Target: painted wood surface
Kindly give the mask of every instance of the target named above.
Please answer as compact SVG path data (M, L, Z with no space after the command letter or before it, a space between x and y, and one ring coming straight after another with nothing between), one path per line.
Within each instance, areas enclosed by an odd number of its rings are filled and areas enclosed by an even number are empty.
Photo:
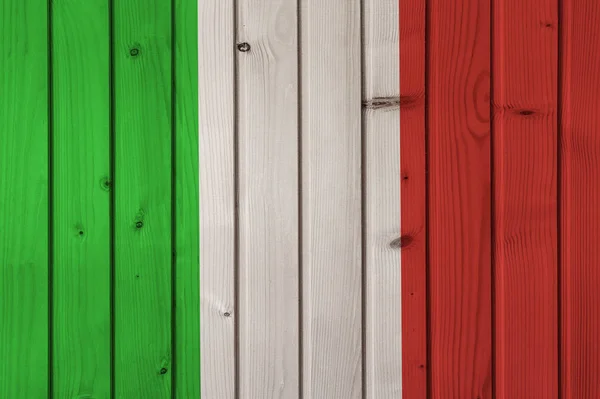
M299 263L298 179L299 157L298 128L297 9L295 2L283 0L268 1L254 0L237 1L237 120L239 231L239 285L239 395L240 399L295 397L299 396ZM250 47L246 52L242 43L248 43Z
M120 398L138 396L164 398L170 397L172 389L170 375L172 352L171 309L172 261L171 201L172 133L171 129L172 111L171 82L172 77L171 58L171 9L169 4L157 2L152 8L135 1L115 3L114 36L114 90L115 206L115 296L114 300L115 370L115 397Z
M490 0L463 0L458 8L453 0L430 0L428 105L429 217L430 348L430 394L432 398L474 398L487 399L492 397L492 340L491 285L491 210L489 97L490 91Z
M493 18L493 148L494 170L493 178L495 279L495 370L496 398L558 398L558 280L557 161L558 139L557 132L558 38L557 31L558 3L553 0L542 0L531 3L508 0L494 2Z
M0 129L2 187L0 191L0 285L2 326L0 330L0 352L6 361L0 368L0 398L132 398L188 398L200 395L199 366L199 290L197 55L197 2L189 0L130 2L99 0L76 2L59 0L50 2L3 2L0 11L2 23Z
M401 26L401 67L407 66L401 77L401 91L407 100L401 102L401 154L426 154L426 175L425 198L412 195L410 173L403 174L407 158L403 158L402 210L424 203L427 221L425 274L428 281L426 300L416 307L410 292L403 291L403 346L418 335L428 340L425 355L429 360L426 380L407 378L410 357L419 355L418 347L404 352L404 394L418 399L455 397L496 398L591 398L600 395L596 376L600 368L600 354L595 338L598 334L598 252L596 244L598 213L597 109L599 58L596 53L600 7L595 1L541 0L533 2L474 0L426 0L425 52L420 55L402 41L402 31L410 37L416 18ZM406 121L419 103L412 94L422 81L421 74L412 74L410 64L420 64L425 77L425 150L419 140L412 142L413 126ZM422 280L423 270L407 266L415 240L404 232L412 228L410 216L402 220L403 237L408 244L403 250L403 282ZM411 318L420 311L427 316L425 329L420 318Z
M174 151L172 155L173 169L172 182L174 230L173 245L174 249L173 292L175 310L173 314L174 339L173 358L171 368L174 395L175 399L200 398L200 334L199 255L199 168L198 83L198 3L190 0L174 0L174 21L172 58L174 77L171 84L174 111L172 144Z
M402 370L403 398L425 398L427 394L428 359L427 354L427 281L426 246L427 242L426 217L426 142L425 75L426 23L425 6L426 0L400 0L400 116L401 212L401 239L397 242L401 249L401 295L402 317Z
M301 0L301 61L302 98L301 110L302 138L302 305L303 393L304 397L361 398L363 390L363 333L362 328L363 278L361 151L362 136L361 121L361 2L341 0L318 2Z
M110 168L110 95L109 4L108 0L95 0L87 2L52 2L52 41L53 173L53 285L53 393L55 397L74 398L83 396L110 397L111 377L111 316L110 283L111 271L110 246Z
M236 273L236 223L235 164L236 160L235 127L234 59L235 43L234 17L235 13L234 1L211 0L202 2L202 6L198 7L198 25L199 59L203 60L198 66L199 92L204 93L199 98L200 216L200 272L201 318L200 329L201 351L201 397L231 399L236 398L236 344L235 329L238 317L238 310L235 305ZM204 40L210 36L213 40Z
M48 129L51 124L48 106L49 94L48 63L48 14L46 1L31 1L24 4L19 0L5 0L0 7L0 63L2 70L0 77L0 176L2 187L0 191L0 294L0 355L3 360L0 366L0 397L13 398L23 397L43 398L49 390L48 349L49 315L49 260L51 253L49 242L51 222L49 216L51 206L49 162L51 146L48 139Z
M392 1L363 4L358 1L284 1L242 0L236 3L206 2L199 8L201 53L208 58L199 65L200 107L201 305L201 363L202 395L208 398L321 398L399 397L401 385L399 275L399 232L398 71L398 4ZM373 332L368 335L362 325L371 325ZM363 65L369 66L363 81ZM363 169L363 162L374 165Z
M363 38L364 54L363 110L364 158L363 175L365 179L364 194L364 204L365 304L365 366L364 397L369 399L386 398L400 398L402 388L401 309L400 248L398 239L400 228L400 190L401 178L399 156L400 137L398 133L399 117L399 2L394 0L364 2L363 15L364 34Z
M597 2L586 0L580 1L566 0L562 2L562 19L560 57L561 67L561 152L560 173L561 279L562 353L563 365L561 363L562 399L570 399L600 396L600 385L597 377L600 372L600 347L596 338L600 332L600 274L597 267L600 262L600 251L598 241L600 214L597 204L600 199L598 184L600 176L600 145L598 107L600 84L600 56L596 50L600 41L600 6Z

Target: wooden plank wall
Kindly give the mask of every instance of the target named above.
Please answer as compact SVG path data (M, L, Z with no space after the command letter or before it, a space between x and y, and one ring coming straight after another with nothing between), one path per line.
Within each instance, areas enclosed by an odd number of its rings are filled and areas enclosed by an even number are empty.
M0 398L191 398L200 396L198 207L197 2L190 0L152 0L27 1L5 0L0 5L1 46L0 109L0 222L3 227L0 233L0 353L5 361L0 368Z
M444 398L591 398L600 396L597 374L600 369L600 353L597 341L600 312L598 293L598 178L600 174L597 104L599 99L597 40L600 35L600 3L588 0L540 0L528 2L510 0L401 0L401 83L402 225L403 396L413 399Z
M199 9L200 62L199 67L200 102L201 316L201 392L203 398L398 398L401 392L400 308L400 218L398 205L400 197L398 62L398 1L213 0L204 2Z

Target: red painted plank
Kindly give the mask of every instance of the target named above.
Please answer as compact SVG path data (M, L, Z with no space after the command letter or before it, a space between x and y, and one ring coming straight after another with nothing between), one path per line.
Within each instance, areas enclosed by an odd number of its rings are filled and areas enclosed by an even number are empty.
M400 0L400 91L401 169L401 235L402 299L402 366L403 398L426 399L427 381L426 362L427 358L426 307L426 271L425 184L425 5L425 0Z
M490 119L490 0L430 0L429 74L429 213L431 376L431 399L464 398L488 399L492 397L492 361L491 248L491 220Z
M557 0L538 0L534 2L518 0L495 0L493 14L493 90L494 112L493 125L495 232L495 305L496 399L533 398L553 399L558 397L558 303L557 154L558 150L557 131L558 7Z
M562 359L562 375L563 399L600 398L600 267L600 109L600 3L596 0L563 0L561 61L562 65L561 182L561 241Z

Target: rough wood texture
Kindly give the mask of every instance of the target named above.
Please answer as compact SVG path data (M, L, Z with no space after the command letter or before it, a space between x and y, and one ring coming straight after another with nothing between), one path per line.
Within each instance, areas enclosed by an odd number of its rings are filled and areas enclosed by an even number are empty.
M365 197L365 276L366 284L365 301L366 333L365 395L366 399L400 398L402 389L401 349L400 248L391 244L400 235L400 169L399 154L400 138L398 133L399 119L398 99L399 95L399 2L395 0L371 0L364 3L364 78L363 101L366 105L363 112L364 123Z
M115 3L114 23L115 143L115 311L114 315L115 343L115 398L143 397L161 399L171 396L171 362L172 358L171 333L172 292L171 287L172 238L171 233L171 124L172 120L171 81L171 8L168 2L156 2L150 5L140 0Z
M465 398L491 399L492 395L491 232L490 131L490 0L430 0L429 67L430 71L429 88L429 211L430 301L431 395L432 399Z
M300 0L301 19L302 139L302 221L303 345L303 395L307 398L362 398L362 341L361 178L361 45L360 2L341 0L320 1Z
M495 319L496 399L523 398L558 398L558 339L557 184L557 95L558 13L556 0L541 0L534 2L523 2L516 0L494 1L493 62L493 88L494 116L493 123L495 231Z
M0 7L0 63L2 70L0 77L0 180L2 184L0 191L0 295L0 359L0 398L44 398L48 390L48 233L49 221L48 190L49 175L48 164L48 106L47 1L35 1L5 0Z
M400 0L400 97L399 102L400 114L401 210L401 239L397 242L401 247L401 261L402 275L401 279L402 329L402 381L404 398L425 399L427 394L427 346L426 271L426 229L425 116L425 0Z
M107 0L96 0L84 2L52 2L53 30L52 40L53 54L53 116L54 181L53 204L54 225L53 326L54 332L53 353L53 393L56 398L110 397L110 252L109 205L111 184L110 179L110 133L109 32L109 6Z
M600 43L600 6L596 1L586 0L577 1L563 0L562 5L562 45L561 49L562 65L562 129L561 133L562 155L560 204L561 208L562 320L562 399L592 398L600 396L600 348L597 338L600 334L600 270L600 248L598 244L600 215L600 189L600 145L598 105L600 98L600 55L597 50Z
M298 245L299 241L298 204L298 88L297 63L297 9L295 1L277 0L267 2L259 0L239 0L238 5L237 43L247 42L250 46L250 51L238 53L239 209L239 395L240 399L299 397L299 296L298 292L299 280Z
M238 318L238 310L234 308L235 279L234 274L235 231L234 154L235 147L234 138L235 105L234 88L234 0L211 0L202 2L198 10L199 59L203 60L198 65L199 93L199 107L200 201L200 250L201 342L201 398L231 399L235 398L235 341L234 324Z

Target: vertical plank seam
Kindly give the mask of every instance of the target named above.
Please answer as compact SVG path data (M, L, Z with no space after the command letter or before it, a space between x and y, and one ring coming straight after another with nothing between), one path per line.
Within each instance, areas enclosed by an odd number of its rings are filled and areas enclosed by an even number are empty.
M171 315L171 327L170 331L171 335L171 398L176 399L176 384L176 334L177 312L176 303L177 293L176 286L177 269L176 234L176 136L177 131L176 126L176 55L177 51L176 32L176 0L170 0L171 14L170 22L171 38L171 108L170 124L171 122L171 176L170 188L171 212Z
M491 341L492 345L491 352L491 366L490 364L492 398L496 399L496 358L497 354L496 339L496 254L496 210L495 201L496 195L495 184L495 136L494 119L495 115L494 110L494 43L494 0L490 0L490 44L490 58L489 62L490 74L489 116L490 152L490 219L491 223L490 227L491 253L491 288Z
M115 194L116 188L115 175L115 96L114 77L115 73L114 56L114 0L108 0L109 16L108 14L109 30L109 174L111 183L109 193L109 259L110 309L110 395L112 399L116 399L115 390L115 279Z
M429 113L430 105L430 45L429 47L431 24L431 8L430 0L425 0L425 52L424 89L425 93L424 106L424 114L425 176L425 282L426 342L426 398L431 399L432 395L432 374L431 351L431 300L430 295L431 291L430 260L430 179L429 175L430 159L429 149L430 129Z
M296 14L297 66L297 133L298 173L297 177L298 181L298 332L298 387L299 399L304 398L304 336L303 325L304 321L303 314L304 307L303 294L304 290L303 285L303 273L304 275L303 260L303 193L302 189L303 185L303 143L302 92L303 88L302 83L302 26L301 28L302 19L301 0L296 0L297 16Z
M557 322L558 327L557 341L558 379L557 383L558 395L558 399L563 399L563 370L565 366L562 363L563 357L562 328L563 324L562 307L562 232L561 230L562 208L562 123L563 65L561 51L563 44L563 0L558 0L557 3L557 37L557 106L557 173L557 252Z
M53 204L54 192L54 161L53 157L54 149L54 120L53 116L54 110L53 97L53 25L52 0L48 0L47 5L47 81L48 88L47 92L48 130L48 163L47 167L48 181L48 271L48 295L47 299L48 313L48 390L48 398L52 399L54 391L53 377L54 347L53 343L54 339L54 324L53 320L54 316L53 292L54 288L54 242L53 238L54 222L54 208Z
M240 262L239 245L240 241L239 212L239 114L239 95L238 91L239 79L239 57L236 46L239 34L238 29L238 0L231 0L233 7L233 43L231 43L231 49L234 61L233 66L233 109L234 113L233 124L233 145L234 143L233 156L234 212L234 252L233 256L234 260L233 268L234 282L233 281L234 293L234 388L234 398L239 399L241 395L240 380L240 302L239 294L240 280L239 276Z
M365 65L366 61L365 52L366 48L365 43L365 31L364 20L365 0L360 0L359 9L360 42L359 46L361 51L360 60L360 95L361 99L360 110L360 158L361 212L361 318L361 395L362 399L367 399L366 388L366 374L367 363L366 359L367 351L367 339L366 335L367 323L367 297L366 248L367 240L366 236L367 210L366 204L367 194L366 170L367 166L366 161L366 119L363 114L368 111L362 107L363 101L367 100L365 85L366 78L365 73L366 69Z

